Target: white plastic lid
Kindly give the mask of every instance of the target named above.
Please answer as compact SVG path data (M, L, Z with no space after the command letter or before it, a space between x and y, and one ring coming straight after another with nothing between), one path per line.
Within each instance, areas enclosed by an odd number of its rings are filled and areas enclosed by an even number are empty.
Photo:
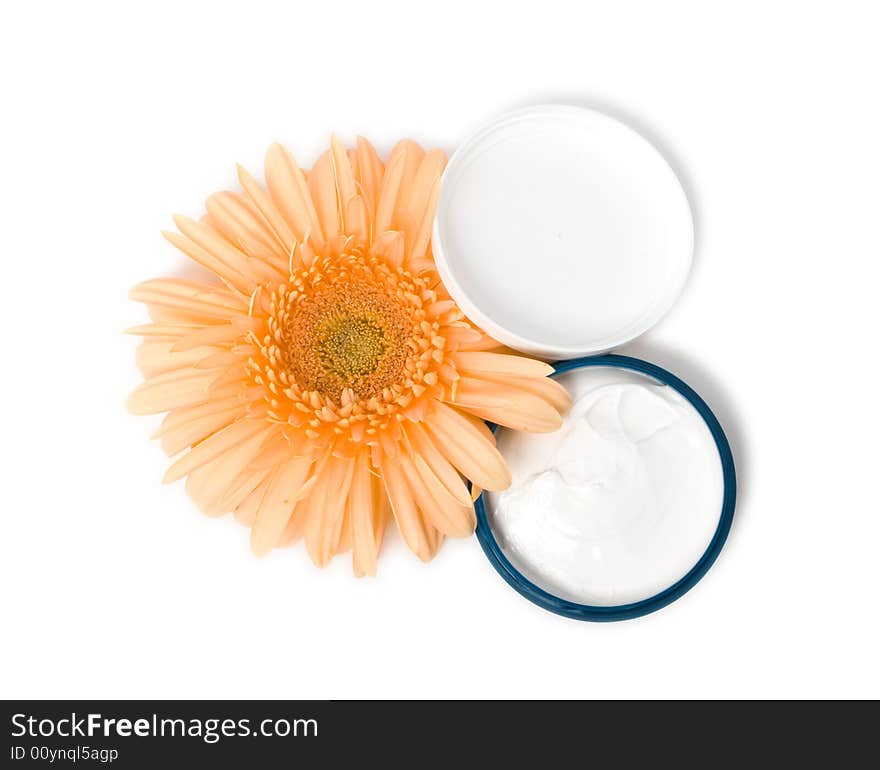
M477 132L454 153L444 173L434 227L433 248L438 270L451 295L469 317L499 341L521 351L553 359L596 354L624 344L654 326L675 302L685 284L693 254L693 222L687 198L678 178L659 152L638 133L616 120L594 110L568 106L540 106L512 113Z

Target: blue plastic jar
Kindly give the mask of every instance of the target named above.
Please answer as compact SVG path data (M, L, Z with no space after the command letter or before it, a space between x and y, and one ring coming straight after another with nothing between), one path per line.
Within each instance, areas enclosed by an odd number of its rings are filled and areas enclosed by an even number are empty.
M579 368L595 366L619 368L644 374L672 388L690 403L707 425L718 451L722 470L723 488L720 517L714 535L705 551L694 566L679 580L654 596L629 604L609 606L579 604L549 593L525 577L506 557L493 534L488 518L483 494L476 500L477 537L488 559L507 583L523 596L544 609L573 619L589 621L613 621L630 619L654 612L681 597L701 579L717 558L729 533L735 508L736 486L734 462L728 441L718 420L700 396L682 380L659 366L636 358L610 354L561 361L554 364L554 377Z

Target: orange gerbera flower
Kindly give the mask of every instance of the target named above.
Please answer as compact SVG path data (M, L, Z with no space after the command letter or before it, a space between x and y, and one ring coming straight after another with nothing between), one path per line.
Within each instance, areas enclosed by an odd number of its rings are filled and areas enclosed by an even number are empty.
M553 371L548 364L507 352L465 318L439 281L430 250L431 227L445 155L437 150L426 153L411 140L397 144L384 166L371 145L362 138L348 151L335 139L310 172L304 172L280 144L268 149L265 166L266 190L241 168L238 175L244 193L221 192L209 197L203 221L175 217L180 233L165 233L169 241L219 279L209 283L167 278L143 282L132 291L132 298L146 304L153 322L130 331L146 338L137 353L146 381L129 397L129 409L138 414L168 412L158 433L169 456L186 451L168 470L166 482L187 477L186 489L202 510L211 516L231 512L251 529L251 545L257 554L302 538L314 563L324 566L334 554L352 549L355 574L373 574L385 528L392 515L407 545L424 561L433 557L445 536L468 536L475 526L472 496L466 485L498 491L510 483L510 474L483 419L518 429L543 432L556 429L570 400L565 390L546 376Z

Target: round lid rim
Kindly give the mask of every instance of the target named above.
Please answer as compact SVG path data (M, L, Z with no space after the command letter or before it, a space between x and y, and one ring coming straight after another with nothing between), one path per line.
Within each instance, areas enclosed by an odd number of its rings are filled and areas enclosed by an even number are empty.
M646 137L628 124L599 110L583 106L548 103L522 108L504 114L480 127L465 139L452 155L441 177L440 193L432 227L432 248L435 264L444 285L457 303L471 319L501 342L522 352L548 356L557 360L604 353L630 342L656 326L672 309L681 297L692 270L695 245L695 226L692 207L680 178L663 153ZM658 300L640 317L613 335L591 341L589 345L560 345L547 340L531 339L497 324L477 306L454 276L448 260L444 240L445 221L449 204L448 195L444 195L444 188L448 188L449 180L456 181L462 164L467 162L474 148L494 132L520 121L554 115L565 117L587 116L610 124L644 143L669 170L676 184L687 220L687 245L675 266L675 271L665 290L658 294Z

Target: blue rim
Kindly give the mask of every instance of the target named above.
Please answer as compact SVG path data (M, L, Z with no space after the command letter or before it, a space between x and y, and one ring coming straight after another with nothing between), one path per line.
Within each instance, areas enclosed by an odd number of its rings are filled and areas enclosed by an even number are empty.
M556 362L554 377L574 369L590 366L608 366L632 370L645 374L673 388L691 403L707 424L718 450L722 467L724 489L720 519L712 540L700 559L687 574L667 589L649 598L625 605L601 606L578 604L550 594L530 581L513 566L501 550L489 526L482 494L476 501L477 537L488 559L502 578L522 596L546 610L567 617L584 621L605 622L631 619L648 614L660 609L681 597L701 579L716 560L726 540L732 523L735 505L736 485L734 462L728 441L718 420L700 396L683 381L663 368L633 357L610 354ZM496 431L498 426L493 425L491 430Z

